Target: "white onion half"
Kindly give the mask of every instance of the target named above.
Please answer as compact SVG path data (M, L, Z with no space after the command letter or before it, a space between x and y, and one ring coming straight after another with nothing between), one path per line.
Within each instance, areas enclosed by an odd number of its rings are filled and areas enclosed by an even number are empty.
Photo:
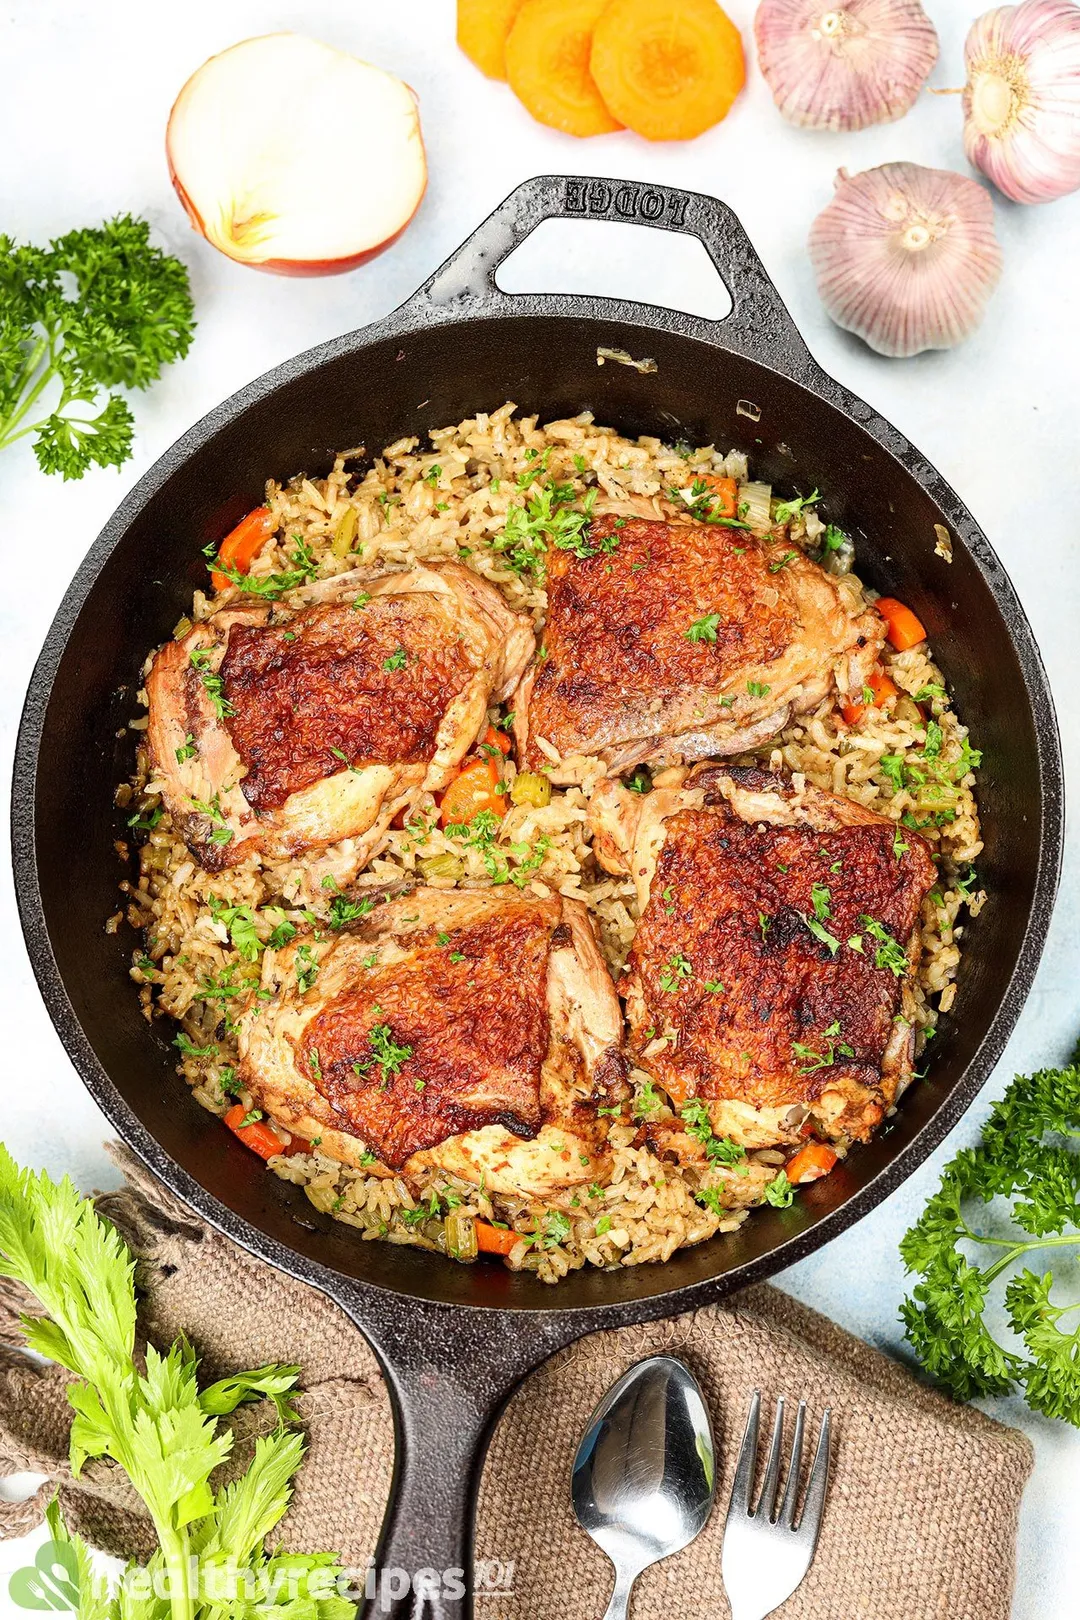
M184 85L171 111L166 140L171 179L194 226L214 246L237 262L285 274L314 275L349 270L389 246L407 228L425 192L427 169L416 99L409 87L391 74L318 41L290 32L246 40L207 61Z

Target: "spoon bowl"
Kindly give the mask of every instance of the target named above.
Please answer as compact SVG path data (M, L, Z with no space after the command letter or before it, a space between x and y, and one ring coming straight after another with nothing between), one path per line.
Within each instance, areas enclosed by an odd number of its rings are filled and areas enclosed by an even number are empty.
M690 1370L676 1358L658 1355L636 1364L613 1385L594 1410L577 1451L572 1476L572 1500L579 1524L608 1556L616 1570L615 1588L604 1620L625 1620L634 1580L647 1566L682 1549L698 1535L708 1519L715 1493L715 1455L711 1423L700 1386Z

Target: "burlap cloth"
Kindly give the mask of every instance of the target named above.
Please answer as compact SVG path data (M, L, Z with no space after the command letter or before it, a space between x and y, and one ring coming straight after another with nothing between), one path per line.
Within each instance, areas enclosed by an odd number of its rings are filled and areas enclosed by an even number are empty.
M750 1390L807 1397L814 1415L830 1403L836 1420L833 1476L821 1539L812 1571L782 1611L788 1620L1005 1620L1010 1611L1018 1505L1034 1459L1026 1437L921 1386L905 1370L777 1290L755 1286L728 1303L652 1324L597 1334L558 1354L527 1381L501 1419L488 1454L478 1502L477 1558L514 1562L513 1593L482 1596L476 1610L483 1620L591 1620L603 1612L611 1586L610 1564L572 1519L567 1480L578 1437L597 1398L635 1360L663 1350L683 1357L701 1380L713 1417L723 1470L716 1508L705 1531L688 1549L645 1572L634 1593L633 1620L729 1616L719 1571L724 1509ZM375 1546L392 1468L392 1419L374 1357L350 1321L317 1290L278 1273L200 1223L122 1149L116 1151L128 1186L98 1198L98 1208L121 1229L140 1261L141 1323L149 1339L164 1345L185 1331L210 1378L268 1361L300 1362L309 1450L282 1532L282 1545L297 1551L340 1550L347 1562L363 1566ZM136 1500L110 1463L91 1463L76 1485L67 1465L69 1412L62 1369L36 1365L20 1351L19 1291L6 1283L0 1293L0 1473L28 1469L50 1477L29 1502L0 1502L0 1537L33 1529L56 1488L69 1525L106 1552L146 1557L152 1542ZM238 1414L236 1455L243 1463L255 1435L272 1426L265 1402Z

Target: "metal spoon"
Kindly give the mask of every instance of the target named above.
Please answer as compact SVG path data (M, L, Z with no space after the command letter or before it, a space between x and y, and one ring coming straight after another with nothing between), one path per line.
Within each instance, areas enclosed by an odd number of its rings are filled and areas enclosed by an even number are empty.
M700 1386L683 1362L659 1355L636 1364L608 1391L593 1413L576 1455L572 1479L573 1505L578 1522L611 1559L616 1571L615 1587L603 1620L626 1620L632 1586L643 1569L688 1545L704 1527L714 1500L715 1476L713 1433Z

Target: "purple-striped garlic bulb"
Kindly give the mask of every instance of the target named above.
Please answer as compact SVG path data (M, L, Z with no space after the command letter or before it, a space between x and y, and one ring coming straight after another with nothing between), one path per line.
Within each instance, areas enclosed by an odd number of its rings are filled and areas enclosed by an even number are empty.
M837 193L812 226L809 250L821 297L830 317L884 356L907 357L932 348L949 348L963 341L977 326L1000 275L1002 258L994 230L992 200L983 186L966 176L910 163L892 163L851 176L842 168L836 179Z
M973 23L964 46L968 81L964 92L965 146L969 160L1009 198L1020 203L1044 203L1080 188L1080 7L1071 0L1022 0L1021 4L996 8Z
M760 67L782 115L796 125L814 129L849 132L902 117L913 105L938 57L938 34L918 0L840 0L831 6L827 0L761 0L754 23Z

